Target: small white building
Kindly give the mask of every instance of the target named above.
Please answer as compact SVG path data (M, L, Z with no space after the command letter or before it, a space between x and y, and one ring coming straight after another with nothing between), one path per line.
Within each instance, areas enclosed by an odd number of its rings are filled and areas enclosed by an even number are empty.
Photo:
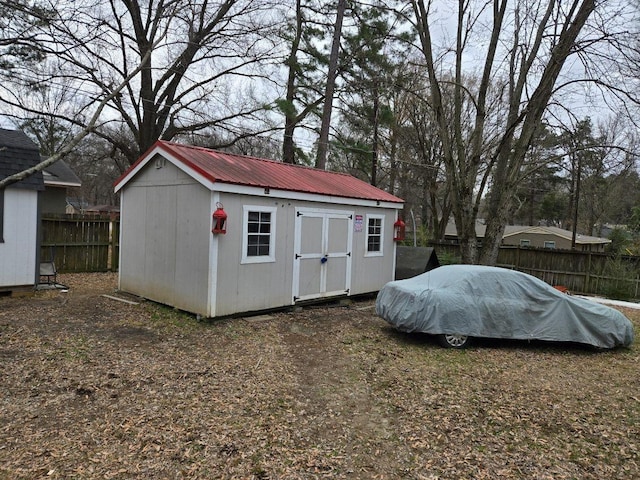
M119 289L208 318L275 308L326 297L354 295L377 291L394 276L395 262L394 224L403 205L401 199L348 175L159 141L116 182L115 189L121 195L121 217Z
M11 292L33 289L37 283L39 275L38 248L38 237L39 217L38 204L39 192L44 190L43 176L40 172L0 190L0 291ZM0 129L0 180L38 164L40 160L39 149L22 131Z

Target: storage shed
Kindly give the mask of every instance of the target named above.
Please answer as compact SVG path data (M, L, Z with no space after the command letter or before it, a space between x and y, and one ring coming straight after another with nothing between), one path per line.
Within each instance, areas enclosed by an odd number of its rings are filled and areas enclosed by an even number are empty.
M158 141L114 185L121 198L121 218L119 286L121 290L207 317L216 317L275 308L326 297L354 295L377 291L394 276L395 262L394 226L403 203L401 199L348 175L162 141Z
M0 190L0 291L8 292L30 291L35 287L39 275L38 248L38 235L39 217L38 204L39 192L44 191L43 173L39 172L21 181ZM39 147L22 132L16 130L0 129L0 180L38 164L40 160Z

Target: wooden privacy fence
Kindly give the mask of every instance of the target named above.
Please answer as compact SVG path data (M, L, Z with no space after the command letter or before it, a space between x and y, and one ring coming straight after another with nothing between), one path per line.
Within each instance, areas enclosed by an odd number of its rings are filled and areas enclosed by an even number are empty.
M526 248L514 246L501 246L498 257L498 265L531 274L553 285L561 285L576 293L598 294L623 299L640 299L640 257L624 256L615 258L608 254L602 253L549 249ZM59 272L89 272L118 271L120 220L111 216L77 215L57 215L45 214L42 219L41 261L49 261L52 257ZM458 261L460 253L457 245L449 243L431 242L441 262L447 256L454 257L453 262Z
M525 272L537 277L552 285L561 285L567 287L571 292L602 295L614 298L627 299L640 299L640 257L628 256L615 257L610 254L604 253L550 249L528 248L513 246L501 246L496 265ZM440 258L441 255L459 257L459 246L447 243L432 242L431 244Z
M108 215L59 215L45 214L42 218L42 232L40 254L40 262L54 260L57 270L64 273L79 272L93 272L114 271L118 270L119 248L119 232L120 224L119 220Z

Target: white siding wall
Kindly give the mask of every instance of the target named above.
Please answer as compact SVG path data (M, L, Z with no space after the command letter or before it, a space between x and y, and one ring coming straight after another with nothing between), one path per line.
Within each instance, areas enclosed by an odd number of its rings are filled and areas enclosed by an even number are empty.
M353 233L354 249L354 257L352 263L352 294L360 294L378 291L386 283L393 280L395 267L395 247L393 239L393 225L396 219L396 210L368 207L355 207L355 214L363 217L362 231ZM367 215L384 216L383 222L382 256L367 256Z
M121 199L121 238L120 289L169 305L192 312L207 315L208 267L209 261L208 250L211 225L210 192L171 164L167 162L162 168L158 168L151 162L139 175L124 188Z
M32 190L7 188L4 193L4 242L0 244L0 287L35 285L37 235L37 213L38 193Z
M218 236L217 292L215 297L216 309L216 317L241 312L253 311L278 307L291 304L292 294L292 259L294 239L293 233L295 208L292 202L268 197L256 197L233 194L221 194L220 199L228 216L227 225L227 234ZM243 205L275 208L275 226L276 230L275 253L275 261L267 263L241 263L242 255L243 221Z
M211 192L168 162L160 168L152 161L123 188L121 200L121 242L120 289L195 313L219 316L286 306L293 303L293 273L296 207L352 212L363 217L362 231L352 233L353 241L350 293L357 294L377 291L387 282L393 279L394 262L393 227L396 210L279 199L268 195L256 196L217 192ZM261 263L243 263L243 206L264 207L273 212L276 235L273 261ZM367 214L384 215L383 256L366 256ZM225 235L211 236L211 209L214 198L221 202L228 217ZM210 260L210 247L218 254ZM211 278L209 272L210 265L213 270Z
M221 194L221 200L228 215L227 234L219 236L219 249L217 275L216 316L292 305L293 281L295 207L335 211L344 210L363 216L363 231L353 233L353 252L350 295L359 294L378 291L386 282L393 280L395 251L393 239L393 224L396 218L396 210L312 202L299 202L274 198L268 196L260 197L232 194ZM275 263L241 264L243 224L243 205L276 207L276 226ZM366 247L366 214L384 215L383 256L365 257Z

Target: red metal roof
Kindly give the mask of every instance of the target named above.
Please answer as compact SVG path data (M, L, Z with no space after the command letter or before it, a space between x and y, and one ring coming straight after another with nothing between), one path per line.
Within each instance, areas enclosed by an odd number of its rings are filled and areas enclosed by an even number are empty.
M230 154L204 148L184 145L165 141L157 141L150 151L158 147L213 182L217 182L314 194L390 202L403 203L401 199L350 175L252 157ZM116 183L120 183L128 175L127 171ZM146 157L147 153L138 162ZM128 170L134 169L137 164Z

